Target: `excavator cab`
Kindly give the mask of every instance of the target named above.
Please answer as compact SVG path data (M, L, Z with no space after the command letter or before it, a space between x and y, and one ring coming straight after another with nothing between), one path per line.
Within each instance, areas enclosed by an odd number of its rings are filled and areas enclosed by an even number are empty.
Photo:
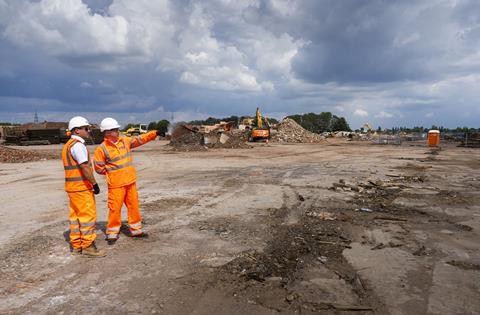
M250 142L261 141L266 141L271 138L270 137L270 127L267 118L262 116L259 108L257 106L255 121L254 120L254 125L250 132L249 140Z

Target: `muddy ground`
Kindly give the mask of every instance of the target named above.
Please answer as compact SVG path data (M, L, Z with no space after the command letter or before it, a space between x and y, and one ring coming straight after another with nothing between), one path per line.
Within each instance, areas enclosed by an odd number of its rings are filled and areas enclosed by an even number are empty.
M480 314L480 150L445 145L439 150L427 149L423 144L405 143L400 146L381 146L364 143L329 143L302 145L257 144L254 149L220 150L201 152L172 152L165 142L156 141L139 148L134 157L139 176L138 187L148 240L131 239L124 234L113 247L105 244L103 231L106 215L106 187L102 178L102 194L97 198L98 218L98 246L107 250L107 258L94 259L71 255L64 236L67 229L67 199L63 189L63 172L60 160L0 165L1 202L0 215L0 314L96 313L133 314ZM56 153L61 147L49 146Z

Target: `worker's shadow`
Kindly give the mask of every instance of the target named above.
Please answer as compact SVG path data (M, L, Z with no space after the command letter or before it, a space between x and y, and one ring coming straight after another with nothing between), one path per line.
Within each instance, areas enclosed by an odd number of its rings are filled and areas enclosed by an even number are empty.
M96 224L97 238L101 237L105 238L106 236L106 230L107 222L105 221L97 221ZM130 233L127 222L122 222L122 227L121 225L120 233L125 235L130 237ZM65 242L69 243L70 241L70 231L68 228L67 230L63 232L63 237L64 235ZM100 230L103 233L99 233Z

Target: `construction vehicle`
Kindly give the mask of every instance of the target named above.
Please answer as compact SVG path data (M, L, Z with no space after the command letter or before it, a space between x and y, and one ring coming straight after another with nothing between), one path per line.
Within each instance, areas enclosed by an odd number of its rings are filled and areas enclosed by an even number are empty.
M127 136L137 136L148 132L146 124L138 124L140 125L133 126L127 129L123 134Z
M262 140L268 141L270 138L270 127L267 118L262 116L259 108L257 106L256 112L256 116L250 129L249 141L252 142Z
M364 123L362 127L363 132L364 132L368 133L373 131L373 127L367 122L368 123Z

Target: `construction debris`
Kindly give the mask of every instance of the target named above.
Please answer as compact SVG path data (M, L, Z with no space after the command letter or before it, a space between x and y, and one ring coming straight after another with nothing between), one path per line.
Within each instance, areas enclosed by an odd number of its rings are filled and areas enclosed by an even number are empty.
M57 159L60 157L55 154L49 153L45 153L30 151L23 150L10 148L0 145L0 163L21 163L35 161L51 159Z
M219 124L219 128L212 130L203 126L181 125L177 126L172 133L170 145L177 151L204 151L213 148L228 148L232 149L241 148L252 148L247 142L247 136L244 131L234 130L226 131L225 126ZM209 130L208 133L201 130Z
M277 132L272 136L272 141L276 142L299 143L316 143L324 141L324 137L318 134L313 133L305 129L292 119L286 118L279 124L277 128Z
M480 133L476 133L474 134L466 134L464 138L459 146L463 147L480 148Z
M321 220L336 220L336 218L332 213L324 211L317 212L312 210L313 211L306 211L305 215L308 217L316 217L320 219Z

